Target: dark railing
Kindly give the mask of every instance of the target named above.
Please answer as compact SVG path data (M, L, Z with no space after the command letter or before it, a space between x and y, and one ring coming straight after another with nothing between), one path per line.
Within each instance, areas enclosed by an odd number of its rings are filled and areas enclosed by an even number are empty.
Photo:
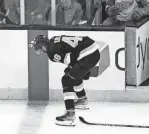
M0 30L54 30L63 31L61 30L66 31L124 31L125 27L126 26L59 26L43 25L0 25Z
M57 25L58 26L44 25L0 25L0 30L54 30L63 31L61 30L66 31L123 31L125 30L125 26L130 27L134 27L138 28L140 27L148 21L149 21L149 18L143 18L142 20L137 22L131 21L128 22L124 25L117 25L105 26L99 25L101 26L96 25L98 26L77 26L79 25L75 26L59 26Z

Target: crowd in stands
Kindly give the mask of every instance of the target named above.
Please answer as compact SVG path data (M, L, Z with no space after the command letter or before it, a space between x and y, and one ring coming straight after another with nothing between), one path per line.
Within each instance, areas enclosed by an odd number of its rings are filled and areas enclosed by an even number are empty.
M56 12L55 13L55 21L56 25L84 25L88 26L93 25L98 25L102 26L109 25L124 25L129 21L140 21L141 19L149 16L149 0L55 0L55 11L52 10L51 4L51 0L25 0L25 24L35 24L52 25L52 13ZM20 0L0 0L0 24L20 24Z

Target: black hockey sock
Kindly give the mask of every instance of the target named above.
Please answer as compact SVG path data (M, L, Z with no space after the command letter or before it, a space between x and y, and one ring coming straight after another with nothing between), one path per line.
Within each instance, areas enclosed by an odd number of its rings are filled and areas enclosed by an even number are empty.
M74 100L72 99L68 99L70 100L65 100L65 104L66 110L70 110L70 109L74 110Z
M69 77L65 75L62 77L63 92L64 96L64 101L66 109L67 110L74 109L74 105L75 93L73 87L74 80Z

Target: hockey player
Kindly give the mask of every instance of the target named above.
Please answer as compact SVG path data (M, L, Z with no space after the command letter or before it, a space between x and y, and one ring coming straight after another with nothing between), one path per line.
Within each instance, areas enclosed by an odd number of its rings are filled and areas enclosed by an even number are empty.
M64 35L60 36L55 36L49 40L48 38L42 35L38 35L35 39L33 43L34 48L37 54L46 53L51 61L56 62L63 63L69 66L64 70L65 74L62 78L61 80L63 88L65 106L66 108L66 112L63 116L56 117L56 124L58 125L75 126L75 108L87 109L86 104L87 106L87 100L86 93L83 87L83 80L88 80L90 76L91 72L90 72L93 67L97 64L100 58L100 54L99 49L98 51L99 46L96 42L87 36L83 37L79 36L68 36ZM76 102L74 102L75 97L74 94L75 96L74 92L78 98Z

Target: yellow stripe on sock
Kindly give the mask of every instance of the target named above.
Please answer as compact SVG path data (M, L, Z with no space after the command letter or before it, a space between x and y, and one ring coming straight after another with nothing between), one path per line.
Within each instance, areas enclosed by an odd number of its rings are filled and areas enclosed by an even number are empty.
M83 83L78 86L74 86L74 90L77 92L79 92L83 90L84 88L84 84Z
M64 100L68 100L73 99L74 100L75 99L75 95L74 92L66 92L68 93L64 93Z

